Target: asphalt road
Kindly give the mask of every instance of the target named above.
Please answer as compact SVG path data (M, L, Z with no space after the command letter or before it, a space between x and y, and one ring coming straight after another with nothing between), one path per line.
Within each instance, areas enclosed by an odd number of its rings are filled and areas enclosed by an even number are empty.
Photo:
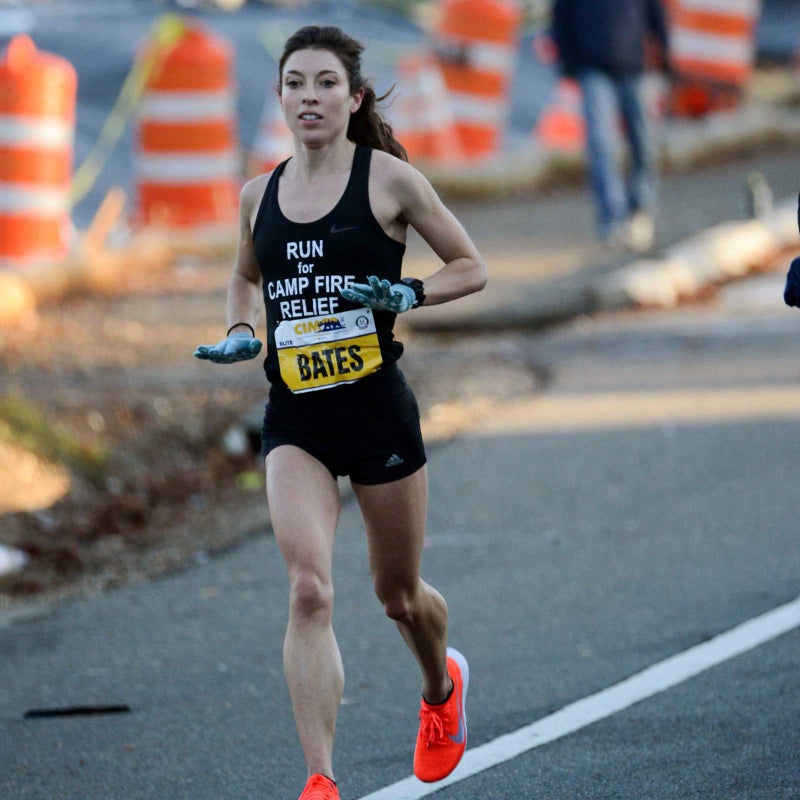
M729 288L712 304L663 315L633 313L581 320L539 336L518 334L507 344L530 356L550 378L542 390L499 407L472 431L430 452L431 506L424 575L446 595L451 611L450 639L470 659L470 753L678 654L799 597L800 589L796 512L800 402L797 350L800 313L780 307L781 276L776 273ZM0 796L21 800L253 799L296 798L305 778L280 667L287 583L274 539L262 536L228 553L151 584L130 587L30 616L0 617ZM464 800L561 799L800 798L798 710L800 639L796 606L788 631L661 692L657 682L640 702L554 740L440 790L435 797ZM336 766L344 800L363 798L410 776L419 686L414 663L372 596L360 520L350 503L343 512L336 548L336 626L348 679L339 720ZM128 713L25 719L26 711L92 705L128 705ZM385 800L421 797L417 782L375 794Z

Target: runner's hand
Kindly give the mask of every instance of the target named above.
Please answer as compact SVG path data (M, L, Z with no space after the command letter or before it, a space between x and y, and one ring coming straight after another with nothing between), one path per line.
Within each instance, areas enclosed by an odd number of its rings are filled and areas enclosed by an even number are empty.
M784 293L784 297L785 303L789 306L800 307L800 257L794 259L791 264L787 277Z
M399 313L405 312L412 308L416 300L416 295L413 289L405 284L399 283L391 284L387 279L380 279L376 276L367 276L368 284L353 284L340 290L341 295L346 299L373 309Z
M262 342L246 333L233 333L215 345L199 345L194 353L195 357L202 360L208 360L214 363L223 364L230 364L255 358L259 353L262 347Z

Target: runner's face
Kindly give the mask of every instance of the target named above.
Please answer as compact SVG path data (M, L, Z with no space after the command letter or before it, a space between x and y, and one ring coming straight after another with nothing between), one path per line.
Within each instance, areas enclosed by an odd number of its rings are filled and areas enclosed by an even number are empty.
M285 118L292 133L306 144L323 143L346 133L350 115L360 106L362 91L355 96L351 94L348 78L343 65L336 55L327 50L315 49L298 50L288 58L284 66L281 85L281 101Z

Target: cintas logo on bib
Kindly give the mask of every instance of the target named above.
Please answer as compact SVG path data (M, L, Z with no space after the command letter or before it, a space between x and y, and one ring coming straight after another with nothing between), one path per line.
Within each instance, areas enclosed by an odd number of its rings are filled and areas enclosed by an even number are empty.
M309 334L310 333L346 330L346 325L344 319L337 317L324 317L316 320L300 321L294 325L294 330L297 335Z
M354 382L376 371L383 363L372 309L360 308L336 314L281 321L275 330L275 338L281 377L292 392L297 393L320 390Z

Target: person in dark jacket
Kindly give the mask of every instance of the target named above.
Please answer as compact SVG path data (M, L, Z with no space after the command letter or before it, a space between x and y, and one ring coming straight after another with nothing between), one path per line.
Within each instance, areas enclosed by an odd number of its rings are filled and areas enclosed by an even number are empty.
M792 261L787 277L784 292L784 300L787 306L800 307L800 256ZM798 228L800 231L800 195L798 198Z
M583 93L583 113L586 121L588 155L592 184L597 202L599 235L611 245L641 251L650 249L654 236L654 217L657 200L657 146L649 124L645 100L645 46L648 36L653 35L659 44L664 71L669 72L667 24L661 0L554 0L552 35L557 48L562 72L578 81ZM629 151L630 169L627 182L618 165L619 118L621 113Z

